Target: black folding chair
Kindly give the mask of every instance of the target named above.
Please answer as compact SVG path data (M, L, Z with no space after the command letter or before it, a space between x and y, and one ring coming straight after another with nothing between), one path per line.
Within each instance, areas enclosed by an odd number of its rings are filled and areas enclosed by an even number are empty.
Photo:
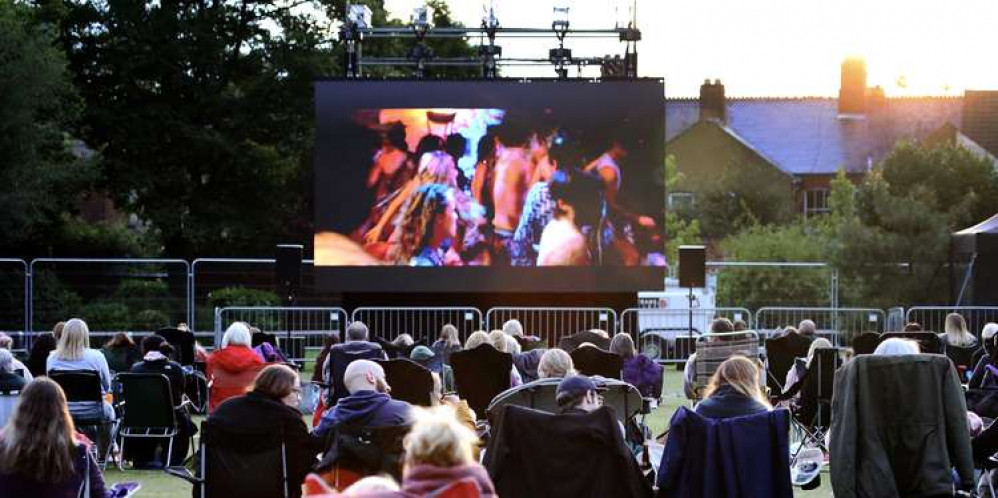
M180 433L169 380L164 374L144 373L120 373L115 378L115 383L120 384L122 399L118 405L122 410L122 418L119 424L117 433L122 457L118 459L119 470L124 471L125 442L127 438L154 439L168 439L167 451L165 461L168 466L172 460L174 437Z
M200 427L200 462L197 476L184 467L167 467L166 473L186 480L195 486L195 495L204 498L273 498L278 497L291 498L292 488L301 484L289 482L287 450L283 432L279 424L265 431L242 431L220 426L207 418Z
M932 354L940 354L943 352L942 343L937 334L933 332L886 332L881 337L882 341L891 338L901 338L916 341L919 345L921 353Z
M82 428L87 427L96 429L94 440L102 457L100 463L103 469L111 455L112 443L114 436L114 421L108 418L103 410L104 394L99 374L95 371L89 370L53 370L48 372L49 378L61 386L69 403L92 403L96 408L93 413L79 414L71 414L75 425Z
M431 406L434 385L431 372L426 368L411 360L402 358L386 360L375 360L385 371L387 383L391 386L391 394L392 398L404 401L414 405L423 406Z
M412 426L370 427L352 423L336 425L328 434L322 460L315 469L338 489L343 489L361 478L372 475L388 474L398 481L402 480L402 467L404 454L403 441Z
M962 382L966 383L967 379L966 371L972 371L976 364L973 361L976 353L982 349L980 345L968 346L956 346L946 343L946 341L940 341L942 344L943 353L952 361L960 376Z
M606 378L621 379L622 358L617 354L594 347L578 347L570 353L574 365L578 371L584 375L591 376L597 375Z
M331 407L337 403L339 399L348 395L343 379L347 366L354 361L362 359L371 360L375 360L382 359L383 349L373 349L360 352L349 352L340 347L333 346L330 350L327 360L327 375L332 388L326 400L326 406Z
M782 392L787 386L783 385L787 373L794 364L796 358L806 357L811 343L807 338L795 333L789 333L782 336L765 340L765 346L767 361L767 385L773 393Z
M451 356L451 365L454 371L456 386L459 397L466 400L479 419L485 419L486 411L493 398L509 388L511 383L512 355L498 351L490 345L482 344L473 349L455 352Z
M156 333L164 338L176 351L176 361L184 366L190 366L194 364L195 358L195 335L191 332L173 328L164 328L157 331Z
M852 341L852 349L856 355L865 354L872 354L883 339L879 333L873 332L864 332L855 336Z
M558 348L570 353L584 343L590 343L604 350L609 350L610 339L602 334L591 330L584 330L573 335L562 338L558 343Z
M801 397L792 405L793 425L804 435L797 450L798 452L809 444L822 448L827 454L828 450L824 442L825 435L831 423L831 402L833 393L835 372L842 363L839 349L835 348L816 349L805 375L786 391L773 399L773 404L792 399L799 393Z

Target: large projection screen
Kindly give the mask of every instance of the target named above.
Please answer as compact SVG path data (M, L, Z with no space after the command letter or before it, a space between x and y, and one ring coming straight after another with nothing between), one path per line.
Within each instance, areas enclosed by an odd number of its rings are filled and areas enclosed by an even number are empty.
M326 80L316 82L314 257L318 284L327 290L349 292L624 292L662 288L664 273L664 83L659 79L618 81L380 81Z

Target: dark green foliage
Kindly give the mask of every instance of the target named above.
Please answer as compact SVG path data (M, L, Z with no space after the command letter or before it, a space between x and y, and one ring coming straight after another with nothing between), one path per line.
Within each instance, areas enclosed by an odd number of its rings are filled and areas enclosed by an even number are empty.
M110 331L112 332L132 330L132 315L127 305L117 302L100 300L89 303L83 307L78 317L86 321L91 331Z
M273 292L247 288L243 287L227 287L210 292L209 303L212 308L236 307L245 306L278 306L279 300L278 296Z
M736 233L743 228L756 224L781 224L789 222L793 219L793 197L789 178L775 171L770 167L752 163L742 164L732 163L727 166L719 179L701 192L697 192L696 215L701 221L704 234L709 238L722 238Z
M132 322L132 330L147 331L155 331L168 326L172 325L168 316L161 311L153 309L146 309L134 315Z
M52 271L36 270L33 274L33 298L34 302L33 323L33 329L38 331L49 330L58 322L79 316L83 310L83 300L78 294L65 286Z

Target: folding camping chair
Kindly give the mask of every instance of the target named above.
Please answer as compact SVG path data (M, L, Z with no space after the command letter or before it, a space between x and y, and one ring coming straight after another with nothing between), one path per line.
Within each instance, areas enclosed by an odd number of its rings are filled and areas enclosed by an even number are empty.
M807 370L802 378L785 392L772 399L774 404L793 399L799 392L800 398L791 404L791 409L793 426L802 436L797 449L793 454L795 460L801 450L809 445L819 447L827 454L828 450L824 440L831 423L831 402L833 393L835 372L842 363L839 348L816 349Z
M99 449L101 468L105 468L112 451L112 443L115 431L115 422L104 413L104 395L99 374L95 371L89 370L53 370L48 373L50 379L60 385L64 392L69 403L84 403L93 404L94 409L81 413L71 414L74 424L78 427L96 428L94 441Z
M411 360L403 358L385 360L373 360L381 365L385 372L387 384L392 387L391 394L392 398L408 402L413 405L424 406L429 406L433 405L432 396L434 384L431 372L426 368Z
M920 353L933 354L941 354L943 351L943 345L937 334L933 332L888 332L881 335L881 340L885 340L891 338L899 338L913 340L919 343Z
M338 489L344 489L363 477L374 475L388 474L398 481L402 481L402 468L404 453L403 440L412 427L408 425L401 426L371 427L348 423L335 426L328 433L322 460L317 466L317 472L321 474L327 483Z
M584 375L591 376L600 376L606 378L621 379L622 358L617 354L594 347L583 347L577 348L570 353L574 365L578 371Z
M855 336L852 341L852 346L853 350L856 355L865 354L872 354L883 339L879 333L867 331Z
M759 359L759 337L756 331L739 331L735 332L703 334L697 338L695 362L695 381L694 392L698 400L702 397L702 393L720 364L732 356L741 355L755 359Z
M152 439L168 439L167 450L164 461L168 467L172 458L174 437L180 433L169 381L165 375L150 373L121 373L115 377L114 382L121 385L122 401L117 405L122 408L123 415L118 427L117 436L120 441L121 456L118 460L119 469L124 471L125 442L129 438Z
M778 337L765 340L765 345L767 364L767 384L771 392L781 392L788 386L784 386L785 376L793 365L796 358L806 357L810 347L811 341L797 333L791 333Z
M493 398L510 388L511 380L510 376L513 363L512 355L501 352L487 344L483 344L473 349L455 352L451 356L451 365L454 371L456 386L459 397L467 400L469 405L479 419L485 419L486 411Z

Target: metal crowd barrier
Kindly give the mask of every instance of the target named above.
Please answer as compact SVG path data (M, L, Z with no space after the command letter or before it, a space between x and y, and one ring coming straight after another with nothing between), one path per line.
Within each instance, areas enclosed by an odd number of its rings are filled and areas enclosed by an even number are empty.
M743 321L750 330L753 326L752 312L744 308L693 308L691 333L690 313L688 309L659 309L643 308L628 308L620 314L618 331L630 334L640 352L663 363L676 363L685 362L694 349L694 341L700 333L708 332L711 322L716 318L724 317L734 321Z
M886 318L885 331L890 332L903 330L906 323L905 311L903 307L892 307L887 310Z
M481 310L471 307L358 307L352 312L351 321L363 321L369 328L372 336L382 337L391 340L403 333L409 333L417 343L420 339L427 345L432 344L438 337L443 326L447 324L454 325L458 330L462 342L472 333L482 328L483 323Z
M801 321L808 319L815 322L818 336L827 338L836 346L848 346L853 336L866 331L885 332L886 316L883 310L870 308L799 308L765 307L759 309L755 315L755 329L763 336L772 336L787 326L797 327Z
M214 344L219 346L226 328L234 322L243 321L277 337L278 345L289 359L300 362L312 360L317 356L330 332L338 332L342 338L348 322L348 314L344 309L337 307L228 307L215 309L215 321ZM290 343L287 338L290 331Z
M959 307L947 306L917 306L909 309L906 314L906 321L919 323L925 331L944 332L946 316L950 313L957 313L963 316L967 323L968 328L975 336L979 336L984 325L989 322L998 322L998 306L963 306Z
M521 322L525 334L536 336L547 342L549 347L557 346L562 337L571 335L583 330L600 329L612 335L617 330L617 316L615 310L607 308L530 307L496 307L488 310L486 317L486 330L500 329L507 320L516 319Z

